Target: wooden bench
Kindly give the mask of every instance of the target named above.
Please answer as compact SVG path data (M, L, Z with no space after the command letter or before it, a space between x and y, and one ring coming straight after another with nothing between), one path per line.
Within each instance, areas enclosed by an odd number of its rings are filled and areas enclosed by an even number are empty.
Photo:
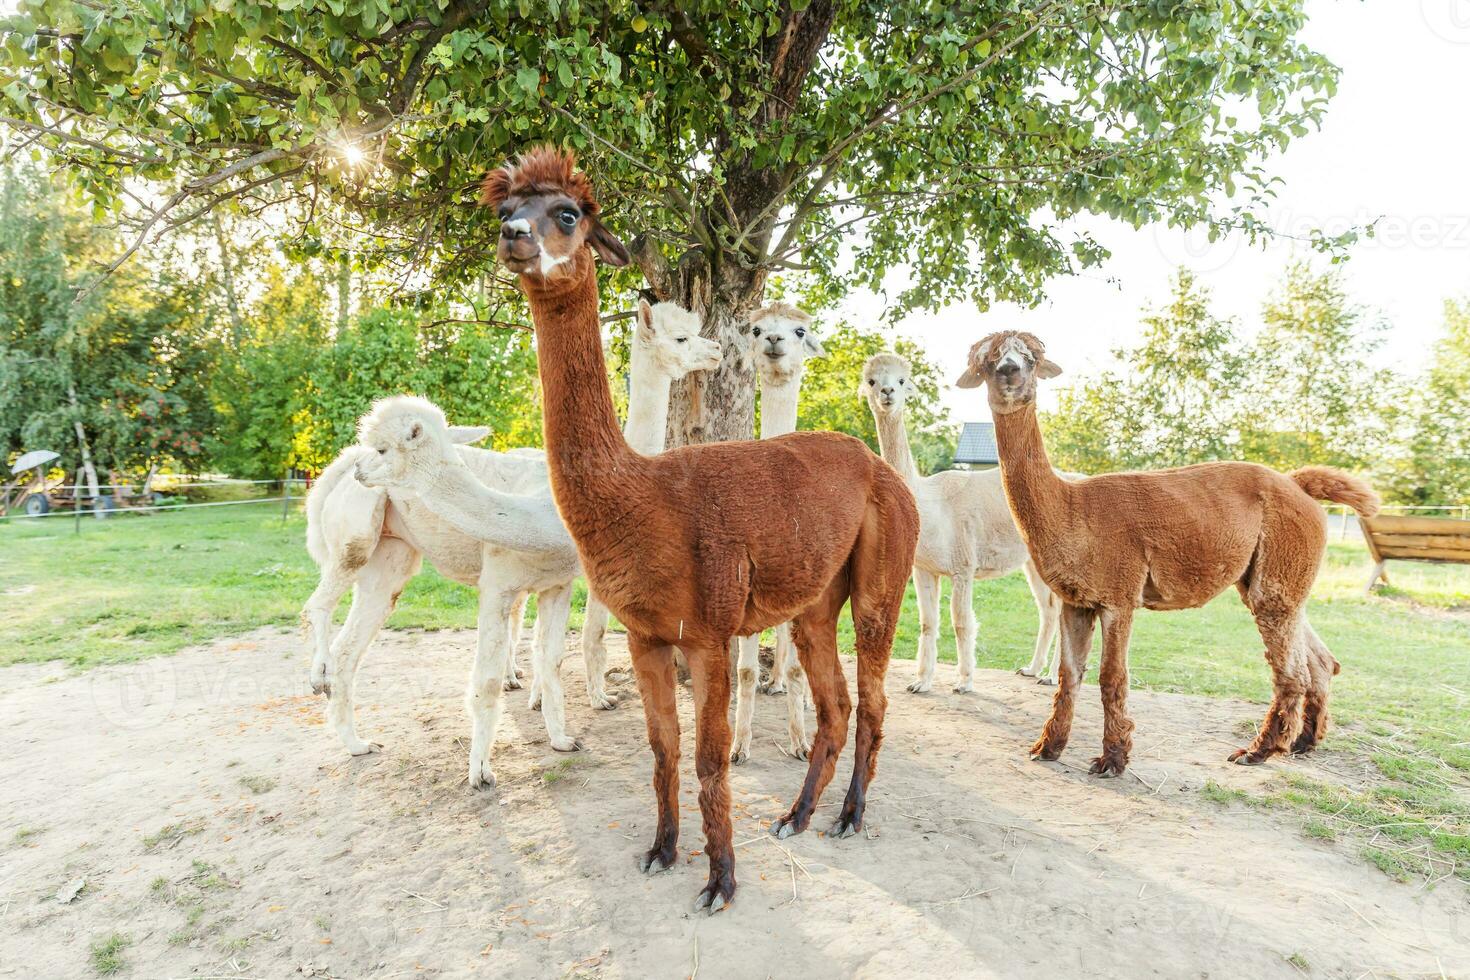
M1369 593L1380 579L1388 585L1386 566L1387 560L1409 560L1430 562L1470 564L1470 520L1406 516L1379 516L1360 520L1369 552L1376 563L1367 586Z

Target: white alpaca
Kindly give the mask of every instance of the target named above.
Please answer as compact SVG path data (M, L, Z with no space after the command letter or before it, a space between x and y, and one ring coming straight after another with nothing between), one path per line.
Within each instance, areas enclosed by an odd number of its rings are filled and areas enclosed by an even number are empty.
M720 344L700 336L700 316L667 302L651 307L640 299L636 326L630 348L628 412L624 427L624 437L631 448L646 456L664 452L671 383L696 370L713 370L720 365ZM582 649L588 677L588 691L593 708L611 709L618 703L604 691L603 676L607 660L605 637L609 616L606 606L589 593L583 624Z
M772 303L751 317L750 348L760 382L760 438L765 439L796 431L799 395L806 359L826 354L810 328L811 316L786 303ZM798 758L807 758L812 744L805 731L805 678L791 640L790 624L782 624L775 628L776 644L770 682L764 689L769 693L787 694L789 751ZM731 762L739 765L749 758L752 744L753 698L759 671L759 635L738 638L736 716Z
M446 577L480 588L479 638L469 694L472 734L469 781L472 788L494 783L489 758L499 715L502 677L515 687L513 655L527 594L539 594L531 707L540 706L553 748L567 752L581 746L565 733L564 698L557 669L564 652L573 581L581 572L575 549L550 496L544 453L524 450L496 453L455 444L483 439L486 430L447 427L438 408L421 399L400 398L381 401L361 424L362 446L346 450L320 477L308 500L308 548L322 571L322 579L302 614L314 651L312 688L330 694L329 719L351 753L361 755L378 747L355 736L351 690L360 659L425 555ZM682 365L678 375L718 365L717 345L684 335L687 314L669 304L639 313L671 353L656 363ZM347 623L329 647L331 616L344 590L357 585ZM589 687L602 688L601 667L589 673ZM352 479L354 469L376 487Z
M1011 515L998 469L979 471L947 471L920 478L911 453L903 417L904 404L914 391L908 362L895 354L878 354L865 364L860 390L875 418L882 457L902 475L915 494L921 525L914 572L920 622L917 678L908 688L915 693L930 691L936 668L941 576L952 579L951 614L956 639L959 680L953 688L958 692L973 691L976 627L972 596L974 580L994 578L1022 568L1031 587L1040 620L1032 663L1018 673L1039 677L1041 683L1055 684L1055 657L1048 668L1048 653L1058 632L1061 604L1040 578Z

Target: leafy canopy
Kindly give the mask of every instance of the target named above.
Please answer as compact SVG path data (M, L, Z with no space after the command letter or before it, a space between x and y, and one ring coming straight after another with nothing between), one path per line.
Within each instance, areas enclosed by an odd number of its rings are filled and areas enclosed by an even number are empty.
M366 234L353 248L365 261L425 266L447 281L467 279L489 266L493 221L472 204L478 176L535 140L577 148L597 180L619 230L637 238L638 265L660 295L694 292L685 270L738 286L733 300L716 293L705 302L749 305L771 271L800 267L828 290L880 286L887 271L905 263L913 274L895 309L962 298L1035 300L1047 277L1099 262L1105 250L1089 236L1063 237L1056 223L1078 214L1259 230L1253 212L1272 189L1262 162L1319 123L1337 70L1296 38L1304 23L1303 0L1151 0L1088 2L879 3L830 0L694 0L686 3L573 0L24 0L0 28L0 100L15 139L47 148L103 209L123 210L131 180L151 184L139 229L150 236L228 201L251 212L277 205L291 217L288 238L308 254Z

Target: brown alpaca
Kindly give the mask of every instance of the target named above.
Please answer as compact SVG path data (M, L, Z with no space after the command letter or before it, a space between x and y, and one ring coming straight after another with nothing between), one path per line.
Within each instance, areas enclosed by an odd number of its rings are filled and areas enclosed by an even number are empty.
M855 438L832 433L797 433L769 440L684 447L650 458L630 449L617 424L605 373L600 337L598 289L591 249L614 266L629 261L622 244L601 225L591 186L569 156L543 147L486 177L483 197L502 217L499 260L519 277L533 314L544 397L544 428L553 494L595 592L626 626L653 754L658 823L654 843L639 864L646 873L663 870L675 861L678 830L679 729L675 705L674 646L684 651L692 674L696 717L696 767L710 873L696 907L719 910L736 890L727 780L732 732L728 721L730 640L791 620L819 723L803 788L791 810L772 827L781 838L805 829L846 742L851 703L836 648L836 617L851 599L858 661L858 710L853 777L833 834L846 837L861 828L867 787L875 771L886 703L883 684L919 528L913 497L897 474Z
M1330 679L1340 666L1306 621L1305 605L1326 545L1325 517L1315 499L1347 504L1366 517L1378 511L1379 498L1363 480L1327 467L1306 467L1288 476L1255 463L1219 462L1151 472L1110 474L1067 482L1057 477L1048 460L1035 413L1036 381L1060 374L1037 337L1008 330L988 336L972 347L968 369L956 384L969 389L986 383L1007 499L1043 580L1063 600L1061 665L1052 714L1032 751L1033 758L1057 759L1068 741L1077 687L1085 671L1096 620L1101 619L1104 639L1100 684L1104 713L1103 754L1092 761L1091 772L1106 776L1120 775L1128 761L1134 725L1126 713L1128 643L1135 608L1170 610L1201 606L1234 583L1257 624L1274 678L1274 697L1255 742L1229 756L1239 764L1259 764L1278 752L1309 753L1327 732Z

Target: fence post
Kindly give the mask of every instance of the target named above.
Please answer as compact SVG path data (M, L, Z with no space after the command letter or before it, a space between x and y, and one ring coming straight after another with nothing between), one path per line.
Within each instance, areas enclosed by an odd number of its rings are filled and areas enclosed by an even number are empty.
M73 500L74 506L74 534L79 536L81 524L81 505L79 493L74 490L74 496Z
M290 503L290 471L288 468L283 483L283 492L282 497L283 501L282 518L282 524L286 523L288 519Z

